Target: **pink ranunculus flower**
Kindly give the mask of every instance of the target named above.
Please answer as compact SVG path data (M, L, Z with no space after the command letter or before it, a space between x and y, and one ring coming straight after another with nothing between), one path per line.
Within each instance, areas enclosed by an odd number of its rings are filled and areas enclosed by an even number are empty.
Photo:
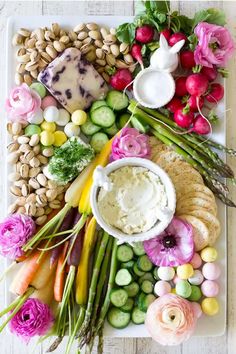
M133 128L127 128L122 129L121 133L114 138L112 145L112 151L111 156L113 160L116 160L127 157L138 157L145 158L149 157L150 153L150 148L149 143L148 136L140 133L137 129Z
M0 254L6 257L11 259L15 259L21 257L24 253L22 248L26 243L33 235L35 233L36 227L34 222L32 218L28 215L20 214L15 213L10 215L5 218L3 222L0 223Z
M27 84L24 83L12 89L9 96L6 100L5 104L6 112L7 110L9 120L14 122L27 123L27 120L35 114L39 110L41 103L41 99L39 95L33 90L29 88Z
M207 23L208 22L201 22L195 27L194 32L198 39L198 44L195 49L194 53L194 57L196 64L208 67L212 67L215 65L221 67L225 67L228 61L232 56L235 48L233 40L229 31L225 27Z
M9 325L11 332L22 338L27 344L32 337L39 335L40 336L46 334L53 324L54 318L50 307L46 304L37 299L31 299L27 300L21 308L11 320L10 319Z
M178 345L187 340L193 334L197 321L201 314L201 312L197 306L189 301L179 296L174 294L169 293L156 299L148 308L145 321L145 324L152 338L162 345Z

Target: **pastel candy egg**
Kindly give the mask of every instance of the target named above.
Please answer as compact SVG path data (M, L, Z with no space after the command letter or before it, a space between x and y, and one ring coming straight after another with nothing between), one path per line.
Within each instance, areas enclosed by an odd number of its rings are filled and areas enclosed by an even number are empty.
M192 285L191 288L191 294L188 298L188 300L193 301L199 301L202 296L202 294L201 290L198 286L194 285Z
M41 125L41 129L52 133L56 131L56 124L54 122L50 122L44 121Z
M173 283L176 285L181 279L176 275L175 276L173 279Z
M176 294L176 289L174 288L172 288L171 291L172 294Z
M204 262L214 262L217 258L218 254L216 249L213 247L209 247L211 246L204 248L201 252L201 257Z
M41 103L41 107L44 111L45 108L49 106L53 106L57 107L57 102L55 98L51 96L46 96L42 99Z
M53 145L58 147L62 145L67 141L67 137L65 133L61 131L55 131L54 136L54 141Z
M206 280L202 283L201 287L202 293L207 297L214 297L218 295L219 291L219 286L217 282L210 280Z
M35 134L40 134L41 132L41 128L37 125L33 124L29 124L28 127L27 125L24 131L24 134L28 136L31 136Z
M44 119L43 116L43 112L41 108L38 109L38 110L27 119L29 123L34 124L40 124L42 123Z
M46 89L43 84L42 84L39 82L34 82L36 83L32 83L30 86L30 88L37 92L40 97L43 98L46 96Z
M80 134L80 130L79 126L76 125L72 122L69 123L65 125L67 126L64 127L64 131L67 136L67 137L71 138L69 137L78 136Z
M215 263L205 263L202 269L202 273L204 277L208 280L215 280L219 278L221 272L219 266Z
M54 141L54 134L52 132L46 131L42 131L40 135L40 141L42 145L47 146L53 145Z
M45 108L43 112L44 119L48 122L56 122L58 120L59 116L59 109L58 111L57 107L53 106L49 106Z
M77 110L73 112L71 118L72 122L77 125L81 125L85 123L87 119L87 115L85 111L81 110Z
M194 267L192 268L196 269L200 268L202 264L202 260L199 254L198 253L194 253L193 257L190 262L190 264Z
M158 273L157 271L158 277L162 280L169 281L173 279L175 275L175 271L174 268L170 267L166 266L168 267L159 267L158 269Z
M57 121L57 125L60 126L65 126L70 120L70 113L66 110L64 108L60 108L59 111L59 116Z
M192 306L195 314L197 318L200 318L202 314L201 304L200 306L200 304L196 302L192 302Z
M186 281L188 280L180 280L176 285L176 294L184 298L188 298L191 294L192 290L191 285Z
M189 278L188 279L189 282L193 285L199 285L203 282L204 278L202 272L199 270L195 270L193 275Z
M166 294L171 292L171 285L166 281L161 280L157 282L154 287L154 293L158 296L162 296Z
M203 313L210 316L216 315L219 311L219 305L217 299L213 297L209 297L211 298L206 298L202 301L201 305Z
M190 264L188 263L177 267L177 274L180 279L184 279L185 280L191 277L194 273L193 266Z

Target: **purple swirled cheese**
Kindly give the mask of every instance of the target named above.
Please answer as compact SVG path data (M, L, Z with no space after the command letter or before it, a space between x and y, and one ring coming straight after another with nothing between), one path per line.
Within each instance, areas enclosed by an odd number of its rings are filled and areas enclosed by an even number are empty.
M78 49L74 48L67 48L42 71L38 74L38 79L47 89L63 107L71 113L78 109L86 110L91 105L93 101L104 98L108 90L108 86L101 76L95 69L92 64L86 60Z

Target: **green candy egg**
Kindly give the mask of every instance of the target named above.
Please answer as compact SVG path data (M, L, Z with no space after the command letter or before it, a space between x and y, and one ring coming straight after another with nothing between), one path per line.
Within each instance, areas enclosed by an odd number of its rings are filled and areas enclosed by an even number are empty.
M37 82L33 83L32 83L30 87L32 89L38 93L41 98L44 98L46 95L46 89L41 83Z
M186 298L190 297L192 290L191 286L188 282L187 280L181 280L177 282L176 287L176 294L184 298Z
M31 124L27 125L24 131L25 135L30 136L34 135L35 134L39 134L41 133L41 129L38 125L34 124Z
M197 301L195 302L199 301L202 296L202 294L201 290L198 286L194 285L192 285L191 288L192 292L191 290L191 294L188 298L188 300L193 301Z

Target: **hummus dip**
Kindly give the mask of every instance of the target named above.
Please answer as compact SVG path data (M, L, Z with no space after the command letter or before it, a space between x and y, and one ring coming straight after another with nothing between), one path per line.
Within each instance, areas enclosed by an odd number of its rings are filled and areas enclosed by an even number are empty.
M101 188L98 194L98 208L101 215L105 222L127 234L131 235L135 233L140 233L145 232L152 228L159 219L158 216L158 211L163 207L167 206L167 197L164 186L159 177L148 169L143 167L130 166L126 166L120 168L109 174L109 179L112 187L108 190Z

